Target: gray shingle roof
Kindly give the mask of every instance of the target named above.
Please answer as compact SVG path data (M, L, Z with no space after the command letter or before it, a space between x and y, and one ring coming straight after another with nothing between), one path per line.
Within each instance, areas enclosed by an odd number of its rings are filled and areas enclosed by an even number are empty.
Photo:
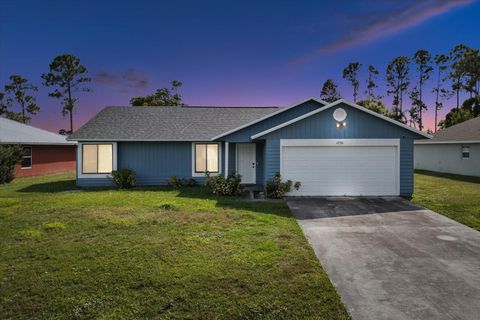
M125 140L156 140L160 141L177 140L189 141L202 140L208 140L220 134L267 115L278 110L276 107L163 107L106 107L77 131L70 136L68 140L110 140L114 141Z
M66 137L61 135L15 121L0 117L0 144L26 144L33 145L31 144L44 145L51 145L74 144L74 142L66 141Z
M431 142L464 141L480 141L480 117L478 117L450 127L439 131L435 134L431 140L425 143Z

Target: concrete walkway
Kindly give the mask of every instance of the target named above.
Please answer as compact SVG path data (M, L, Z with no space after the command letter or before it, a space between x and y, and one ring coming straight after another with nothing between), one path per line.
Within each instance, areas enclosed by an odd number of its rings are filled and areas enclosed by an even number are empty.
M480 319L480 232L474 230L429 210L418 207L403 199L393 198L289 198L287 202L308 240L346 305L353 319Z

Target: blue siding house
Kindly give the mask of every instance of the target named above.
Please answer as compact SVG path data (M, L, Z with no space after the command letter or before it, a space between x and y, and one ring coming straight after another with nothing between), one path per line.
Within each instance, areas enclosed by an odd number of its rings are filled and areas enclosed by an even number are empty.
M77 164L77 186L102 186L111 184L110 171L122 168L130 168L136 172L138 185L163 185L172 176L195 179L202 183L207 170L211 175L227 175L232 172L239 172L245 184L262 186L279 171L283 178L301 182L301 188L289 194L295 196L396 196L411 197L413 190L413 140L431 138L428 134L342 99L329 104L313 97L290 106L282 108L274 107L106 107L68 139L78 141Z

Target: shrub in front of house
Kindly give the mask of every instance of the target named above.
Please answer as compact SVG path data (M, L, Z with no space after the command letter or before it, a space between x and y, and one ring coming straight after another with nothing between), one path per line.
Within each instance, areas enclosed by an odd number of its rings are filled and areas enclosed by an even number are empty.
M278 199L283 198L284 195L292 190L292 185L295 190L299 190L301 183L297 182L293 183L292 180L282 181L280 173L276 172L273 178L266 182L266 194L267 198Z
M124 169L116 170L112 171L111 176L111 178L114 183L117 187L117 188L122 189L130 188L134 186L136 182L136 174L133 170L126 168L122 168Z
M220 175L215 176L211 176L207 173L206 175L205 186L211 190L215 194L220 195L224 195L229 196L241 194L245 190L241 184L241 177L238 173L232 172L225 178L224 176Z
M192 178L188 179L185 179L183 184L185 185L183 186L190 187L196 187L198 185L196 180Z
M196 180L192 178L188 179L182 179L176 176L171 176L167 181L167 185L172 188L175 189L179 189L183 187L193 187L197 186L197 182Z
M178 189L184 186L182 179L176 176L171 176L167 181L167 185L172 188L174 189Z
M0 145L0 184L11 182L14 178L14 173L15 165L21 161L23 153L21 146L17 145Z

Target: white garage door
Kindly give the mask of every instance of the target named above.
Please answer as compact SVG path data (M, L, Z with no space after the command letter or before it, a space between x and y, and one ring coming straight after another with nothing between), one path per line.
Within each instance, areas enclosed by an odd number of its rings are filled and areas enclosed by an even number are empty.
M317 195L334 196L341 196L345 195L360 196L399 195L398 139L382 139L378 140L360 139L328 140L281 140L281 170L282 178L301 182L301 188L297 191L293 191L288 195L295 196L313 196Z

